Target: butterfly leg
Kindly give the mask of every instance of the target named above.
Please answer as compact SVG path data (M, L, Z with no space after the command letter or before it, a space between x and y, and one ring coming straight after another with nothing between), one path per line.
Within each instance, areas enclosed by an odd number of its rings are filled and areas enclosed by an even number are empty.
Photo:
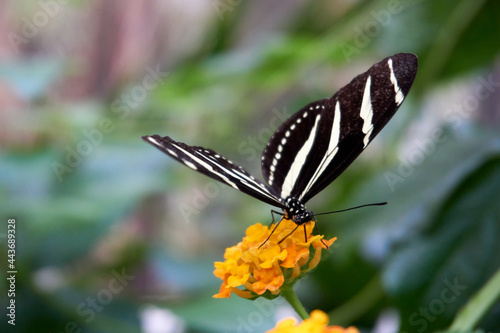
M317 221L318 220L314 219L314 223L317 234L320 235L319 229L317 225ZM323 239L321 239L321 241L326 248L327 249L329 248L327 244L325 243Z
M271 221L270 225L272 225L275 221L274 213L275 214L282 216L282 219L285 214L282 213L274 210L271 210L272 221Z
M283 217L280 219L272 230L270 234L265 240L259 247L259 249L269 240L272 235L279 225L283 219L285 217L281 216ZM279 212L272 211L270 212L276 212L274 213L280 214ZM273 218L273 222L271 224L274 222L274 215Z
M294 232L296 231L299 226L298 224L291 232L278 242L278 244L280 244Z

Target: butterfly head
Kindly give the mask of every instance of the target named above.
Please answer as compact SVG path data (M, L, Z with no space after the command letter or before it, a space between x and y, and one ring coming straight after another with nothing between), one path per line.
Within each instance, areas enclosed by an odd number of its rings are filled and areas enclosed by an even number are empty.
M292 197L288 197L285 201L285 207L284 209L288 217L290 217L297 225L301 225L308 222L312 221L314 219L314 215L312 211L308 211L305 207L300 201L299 199Z

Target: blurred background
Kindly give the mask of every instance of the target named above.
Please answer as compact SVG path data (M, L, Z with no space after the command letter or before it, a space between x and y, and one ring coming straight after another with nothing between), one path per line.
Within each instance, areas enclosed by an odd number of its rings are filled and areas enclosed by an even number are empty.
M269 137L282 122L307 103L329 96L377 61L401 51L419 55L419 73L407 100L387 127L345 173L307 204L316 213L387 200L388 205L320 217L318 224L322 235L339 237L322 264L295 287L307 310L320 309L330 314L331 323L357 326L363 332L430 332L448 327L457 312L500 267L500 42L500 2L492 0L434 1L293 0L289 1L188 0L85 1L59 0L23 1L9 0L0 2L0 240L3 254L7 251L7 219L16 220L16 332L262 332L293 311L281 300L212 299L222 282L213 276L213 262L223 260L224 249L240 241L247 226L258 222L269 223L271 207L184 167L139 139L146 134L168 135L182 142L209 147L240 164L261 179L260 156ZM488 332L500 332L500 304L495 304L478 326ZM6 283L1 285L2 331L11 330L4 312L8 303ZM2 281L6 281L8 260L4 254L0 262Z

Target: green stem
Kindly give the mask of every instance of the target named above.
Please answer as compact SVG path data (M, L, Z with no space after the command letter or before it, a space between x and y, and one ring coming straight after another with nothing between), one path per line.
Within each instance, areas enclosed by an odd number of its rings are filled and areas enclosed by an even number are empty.
M450 331L470 331L476 326L480 319L484 316L498 298L500 298L500 268L491 279L481 288L458 314L450 327Z
M281 291L280 295L289 303L296 312L303 320L309 318L309 315L299 300L293 288L293 286L288 287L290 288L285 288Z

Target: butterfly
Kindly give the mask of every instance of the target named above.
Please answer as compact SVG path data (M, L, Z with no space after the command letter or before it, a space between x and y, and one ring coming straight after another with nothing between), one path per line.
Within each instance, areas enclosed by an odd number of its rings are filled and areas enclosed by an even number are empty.
M308 104L285 121L273 134L263 152L261 163L263 176L267 183L258 180L241 167L210 149L175 141L168 136L150 135L141 138L188 167L268 204L283 209L285 217L291 219L299 226L314 220L314 213L306 209L305 204L340 175L368 145L393 116L407 96L417 73L418 61L415 55L407 53L400 53L387 58L375 64L364 73L359 75L330 98L319 100Z

